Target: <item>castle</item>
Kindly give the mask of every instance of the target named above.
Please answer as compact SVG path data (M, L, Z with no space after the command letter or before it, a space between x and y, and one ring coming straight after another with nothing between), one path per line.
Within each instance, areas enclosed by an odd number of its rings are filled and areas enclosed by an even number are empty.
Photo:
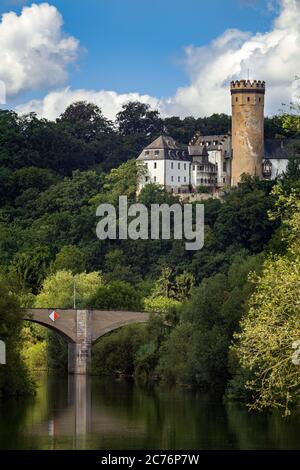
M277 139L264 140L264 119L265 81L240 80L231 82L232 128L228 134L204 136L198 132L191 140L187 146L178 143L170 135L162 135L155 140L142 151L137 160L144 163L146 170L139 183L139 190L149 182L161 185L170 192L179 193L191 193L201 190L217 190L227 185L235 186L239 183L243 174L247 174L263 179L274 179L286 170L290 153L283 140Z

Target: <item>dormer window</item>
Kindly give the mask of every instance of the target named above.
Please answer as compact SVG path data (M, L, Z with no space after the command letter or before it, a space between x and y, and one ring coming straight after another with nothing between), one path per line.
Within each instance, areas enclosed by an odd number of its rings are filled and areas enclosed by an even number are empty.
M145 155L149 155L150 153L150 151L149 150L145 150Z
M156 156L159 155L159 150L155 150L155 154Z

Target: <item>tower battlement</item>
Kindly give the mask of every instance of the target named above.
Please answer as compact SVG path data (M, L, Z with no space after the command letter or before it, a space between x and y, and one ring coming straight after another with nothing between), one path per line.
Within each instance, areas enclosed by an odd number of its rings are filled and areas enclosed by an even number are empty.
M265 93L265 81L255 80L237 80L231 82L231 93L239 93L244 91L246 92L250 92Z

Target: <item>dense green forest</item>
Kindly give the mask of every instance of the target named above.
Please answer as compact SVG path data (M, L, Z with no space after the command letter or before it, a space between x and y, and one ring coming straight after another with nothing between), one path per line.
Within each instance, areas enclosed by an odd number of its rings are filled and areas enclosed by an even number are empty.
M143 382L155 379L217 391L231 399L244 400L259 409L271 406L283 406L287 411L299 398L300 373L288 359L293 352L292 343L299 339L299 208L299 161L292 159L287 172L279 181L261 181L245 176L239 187L226 189L223 200L210 198L205 201L205 245L201 251L185 251L184 242L177 240L129 240L99 241L96 236L96 208L102 201L117 205L119 195L127 195L130 201L136 201L137 170L135 160L141 150L165 129L178 141L186 144L198 129L204 134L226 133L231 127L230 116L218 115L200 119L174 117L163 119L146 105L136 102L125 105L114 123L107 120L95 105L84 103L74 103L53 123L32 115L21 117L10 111L0 111L0 338L6 341L8 348L8 365L0 368L0 394L33 392L34 384L30 371L47 368L63 372L67 366L66 343L43 328L21 322L21 307L73 307L73 283L76 278L78 307L102 308L143 309L154 312L148 324L125 327L104 337L94 346L91 374L132 375ZM265 128L267 137L299 137L299 130L282 115L266 119ZM144 204L177 202L176 197L150 183L137 198ZM287 320L279 309L283 306L292 328L285 334L286 356L275 355L281 332L273 329ZM257 336L262 339L265 311L271 309L269 331L278 332L269 343L259 344ZM273 363L271 376L267 367L274 355L287 368L276 370L277 362ZM293 274L279 277L278 272L289 273ZM287 386L292 375L292 385Z

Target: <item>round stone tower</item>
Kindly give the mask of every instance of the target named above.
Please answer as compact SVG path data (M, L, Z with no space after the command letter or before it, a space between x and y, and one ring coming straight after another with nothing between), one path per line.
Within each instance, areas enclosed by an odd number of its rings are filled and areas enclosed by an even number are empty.
M237 185L239 182L243 173L246 173L252 176L262 177L262 161L264 157L264 107L265 81L260 81L241 80L231 82L232 114L232 157L231 180L232 185Z

